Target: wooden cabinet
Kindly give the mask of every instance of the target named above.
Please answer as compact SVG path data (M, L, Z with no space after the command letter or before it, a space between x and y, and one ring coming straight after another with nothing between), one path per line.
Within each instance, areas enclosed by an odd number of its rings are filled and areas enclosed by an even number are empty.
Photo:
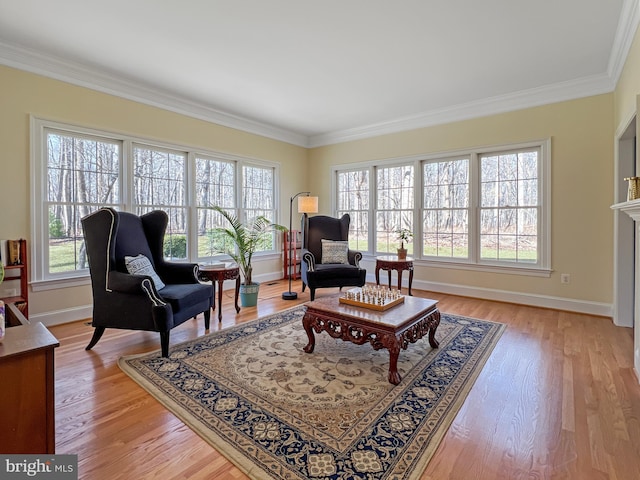
M27 252L27 245L25 239L19 239L19 263L15 264L4 264L5 273L4 282L16 281L15 295L4 297L0 297L6 304L15 304L17 308L21 311L26 318L28 318L28 286L27 273L28 269Z
M54 379L54 349L60 344L41 322L7 328L5 336L0 346L0 380L2 384L0 391L0 454L55 454Z
M284 268L284 278L289 279L289 263L291 257L291 275L294 280L300 278L301 258L302 239L300 231L294 230L284 232L283 245L284 258L283 262Z

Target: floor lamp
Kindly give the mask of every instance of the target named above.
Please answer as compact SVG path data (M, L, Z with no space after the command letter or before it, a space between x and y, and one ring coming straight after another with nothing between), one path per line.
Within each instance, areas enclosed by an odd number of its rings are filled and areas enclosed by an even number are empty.
M289 287L287 292L283 292L282 297L285 300L293 300L297 298L297 293L292 291L292 214L293 202L295 198L298 198L298 213L306 214L311 213L318 213L318 196L311 197L309 192L299 192L290 198L290 213L288 238L289 248L288 269Z

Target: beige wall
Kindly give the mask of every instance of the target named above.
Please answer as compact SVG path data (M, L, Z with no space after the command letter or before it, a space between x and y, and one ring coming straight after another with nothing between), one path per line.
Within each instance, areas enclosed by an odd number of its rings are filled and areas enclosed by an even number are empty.
M0 238L31 238L30 223L30 195L29 118L30 114L49 119L87 127L126 133L140 137L278 162L281 168L281 185L280 222L288 222L289 196L307 187L307 149L188 117L18 70L0 66L0 142L2 149L0 164L3 179L0 185ZM67 310L92 303L89 286L30 293L30 315ZM256 266L256 273L281 271L281 261L276 260Z
M552 139L552 277L546 278L416 266L414 282L425 281L610 304L612 300L612 215L610 208L613 184L613 94L607 94L508 113L312 149L310 153L310 177L320 181L313 189L321 198L321 211L331 211L330 175L332 166L373 160L459 150L471 147L507 144L548 138ZM560 285L560 273L571 273L571 284Z
M0 209L0 238L30 237L29 115L180 144L280 162L281 170L280 223L288 222L289 197L300 190L311 190L320 197L320 212L331 214L330 172L334 165L552 138L552 277L542 278L417 266L414 282L432 282L606 304L612 301L613 251L612 214L609 208L613 197L613 145L615 128L633 113L640 88L640 43L637 36L615 93L591 97L513 112L306 150L300 147L254 135L6 67L0 67L0 137L4 148L0 164L4 177L0 193L0 202L5 208ZM69 309L91 303L88 286L31 293L30 314L38 314ZM278 260L259 266L259 272L274 272L280 268ZM559 273L571 273L571 285L560 285Z
M615 121L614 125L616 129L621 128L625 128L632 117L637 112L636 103L639 101L637 97L640 93L640 32L636 31L635 37L631 47L616 87L614 96L615 102Z

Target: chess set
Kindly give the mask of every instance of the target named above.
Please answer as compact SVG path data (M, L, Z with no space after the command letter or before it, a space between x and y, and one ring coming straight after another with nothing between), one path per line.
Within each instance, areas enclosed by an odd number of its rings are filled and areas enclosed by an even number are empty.
M380 286L374 286L364 285L366 286L351 289L343 293L339 298L339 303L381 311L385 311L397 305L404 303L404 296L397 290L392 290L386 287Z

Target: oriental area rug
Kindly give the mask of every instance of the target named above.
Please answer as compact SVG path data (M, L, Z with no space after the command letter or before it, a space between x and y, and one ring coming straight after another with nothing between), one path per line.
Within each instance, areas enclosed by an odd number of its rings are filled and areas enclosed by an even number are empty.
M440 348L432 349L426 337L400 351L398 369L403 379L397 387L388 382L389 352L332 338L326 333L316 334L315 351L309 354L302 351L308 340L302 325L305 306L294 308L176 345L171 349L169 358L162 358L159 351L119 359L120 368L252 479L418 479L454 418L504 329L503 324L444 314L436 333Z

